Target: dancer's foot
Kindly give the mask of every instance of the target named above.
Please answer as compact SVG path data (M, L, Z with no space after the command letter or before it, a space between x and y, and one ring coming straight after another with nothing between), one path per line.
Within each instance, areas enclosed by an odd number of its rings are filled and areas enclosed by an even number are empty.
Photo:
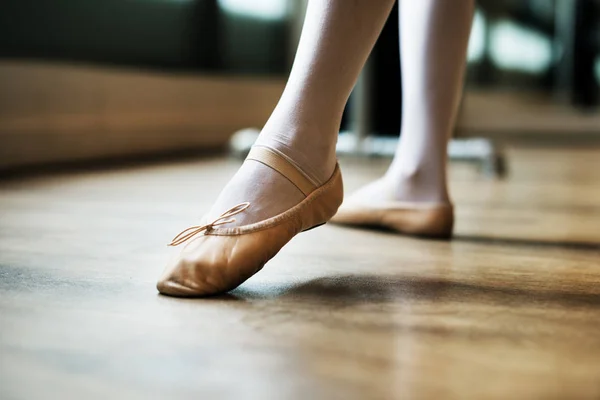
M233 289L257 272L296 234L323 224L334 215L343 198L341 174L337 165L328 181L322 184L314 184L299 167L280 153L268 147L254 146L240 171L252 171L257 179L264 175L269 177L262 183L243 181L240 173L227 185L233 195L228 199L241 198L240 203L230 206L217 216L205 218L200 225L187 229L173 239L172 245L187 243L180 254L169 265L156 286L162 294L185 297L213 295ZM273 199L284 198L289 205L286 209L283 204ZM240 190L236 191L236 184L241 184ZM224 208L224 202L215 207ZM249 197L243 198L241 193L246 193ZM254 191L248 188L254 186Z
M445 192L435 196L431 195L425 196L426 191L416 186L416 182L408 179L400 180L388 174L383 177L363 187L345 199L337 214L332 218L331 222L344 225L360 226L392 230L400 233L418 236L442 238L447 238L451 236L453 227L453 207Z

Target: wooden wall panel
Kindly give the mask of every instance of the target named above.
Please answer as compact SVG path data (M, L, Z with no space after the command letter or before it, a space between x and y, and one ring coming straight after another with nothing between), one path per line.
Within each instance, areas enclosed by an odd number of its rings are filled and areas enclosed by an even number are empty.
M588 137L600 140L600 113L598 109L586 110L577 109L567 104L561 104L559 100L548 95L523 92L472 90L467 90L464 95L457 124L458 133L462 136L473 136L526 137L537 137L538 141L552 140L559 137L566 138L579 139Z
M215 147L225 144L235 130L252 126L261 126L268 117L283 90L284 80L277 80L179 75L29 62L3 61L0 65L0 168L45 163L167 152L187 149Z

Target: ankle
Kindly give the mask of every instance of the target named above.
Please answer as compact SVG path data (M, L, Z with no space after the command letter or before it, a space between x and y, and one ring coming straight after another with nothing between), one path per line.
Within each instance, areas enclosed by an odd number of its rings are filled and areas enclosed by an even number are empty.
M448 193L446 179L446 170L438 171L428 166L415 165L417 166L397 166L388 170L383 178L394 188L394 196L398 201L450 203L450 197Z
M335 143L326 138L332 134L320 131L316 129L307 130L303 130L296 128L290 128L280 131L276 131L263 129L259 137L256 142L257 145L270 147L282 153L293 161L312 178L321 183L325 182L332 174L336 164Z

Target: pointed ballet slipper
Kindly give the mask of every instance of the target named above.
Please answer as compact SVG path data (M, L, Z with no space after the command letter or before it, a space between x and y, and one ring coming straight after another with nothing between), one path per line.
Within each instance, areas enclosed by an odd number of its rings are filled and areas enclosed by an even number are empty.
M237 227L224 227L235 221L235 215L252 210L251 203L242 203L232 208L213 221L186 229L174 238L170 245L174 246L187 243L180 254L170 262L157 284L158 291L162 294L181 297L196 297L214 295L232 290L256 273L288 243L296 234L324 224L335 214L343 199L343 187L341 174L338 164L328 182L318 187L296 166L277 152L267 147L254 146L247 158L247 162L261 162L283 175L306 195L305 199L285 212L262 221Z

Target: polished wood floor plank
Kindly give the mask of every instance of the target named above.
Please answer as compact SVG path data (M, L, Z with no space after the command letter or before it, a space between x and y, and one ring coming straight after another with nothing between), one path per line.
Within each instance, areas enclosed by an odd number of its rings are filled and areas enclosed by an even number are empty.
M0 181L0 399L104 398L395 399L507 399L600 399L600 171L597 167L600 149L555 150L517 147L508 149L512 175L504 181L487 180L467 165L452 165L451 180L458 216L456 238L451 242L421 240L384 233L328 226L298 236L259 274L231 294L207 300L184 300L158 296L153 285L169 254L166 244L173 234L200 216L238 165L234 160L214 159L13 179ZM348 192L376 176L386 167L383 160L341 160Z

